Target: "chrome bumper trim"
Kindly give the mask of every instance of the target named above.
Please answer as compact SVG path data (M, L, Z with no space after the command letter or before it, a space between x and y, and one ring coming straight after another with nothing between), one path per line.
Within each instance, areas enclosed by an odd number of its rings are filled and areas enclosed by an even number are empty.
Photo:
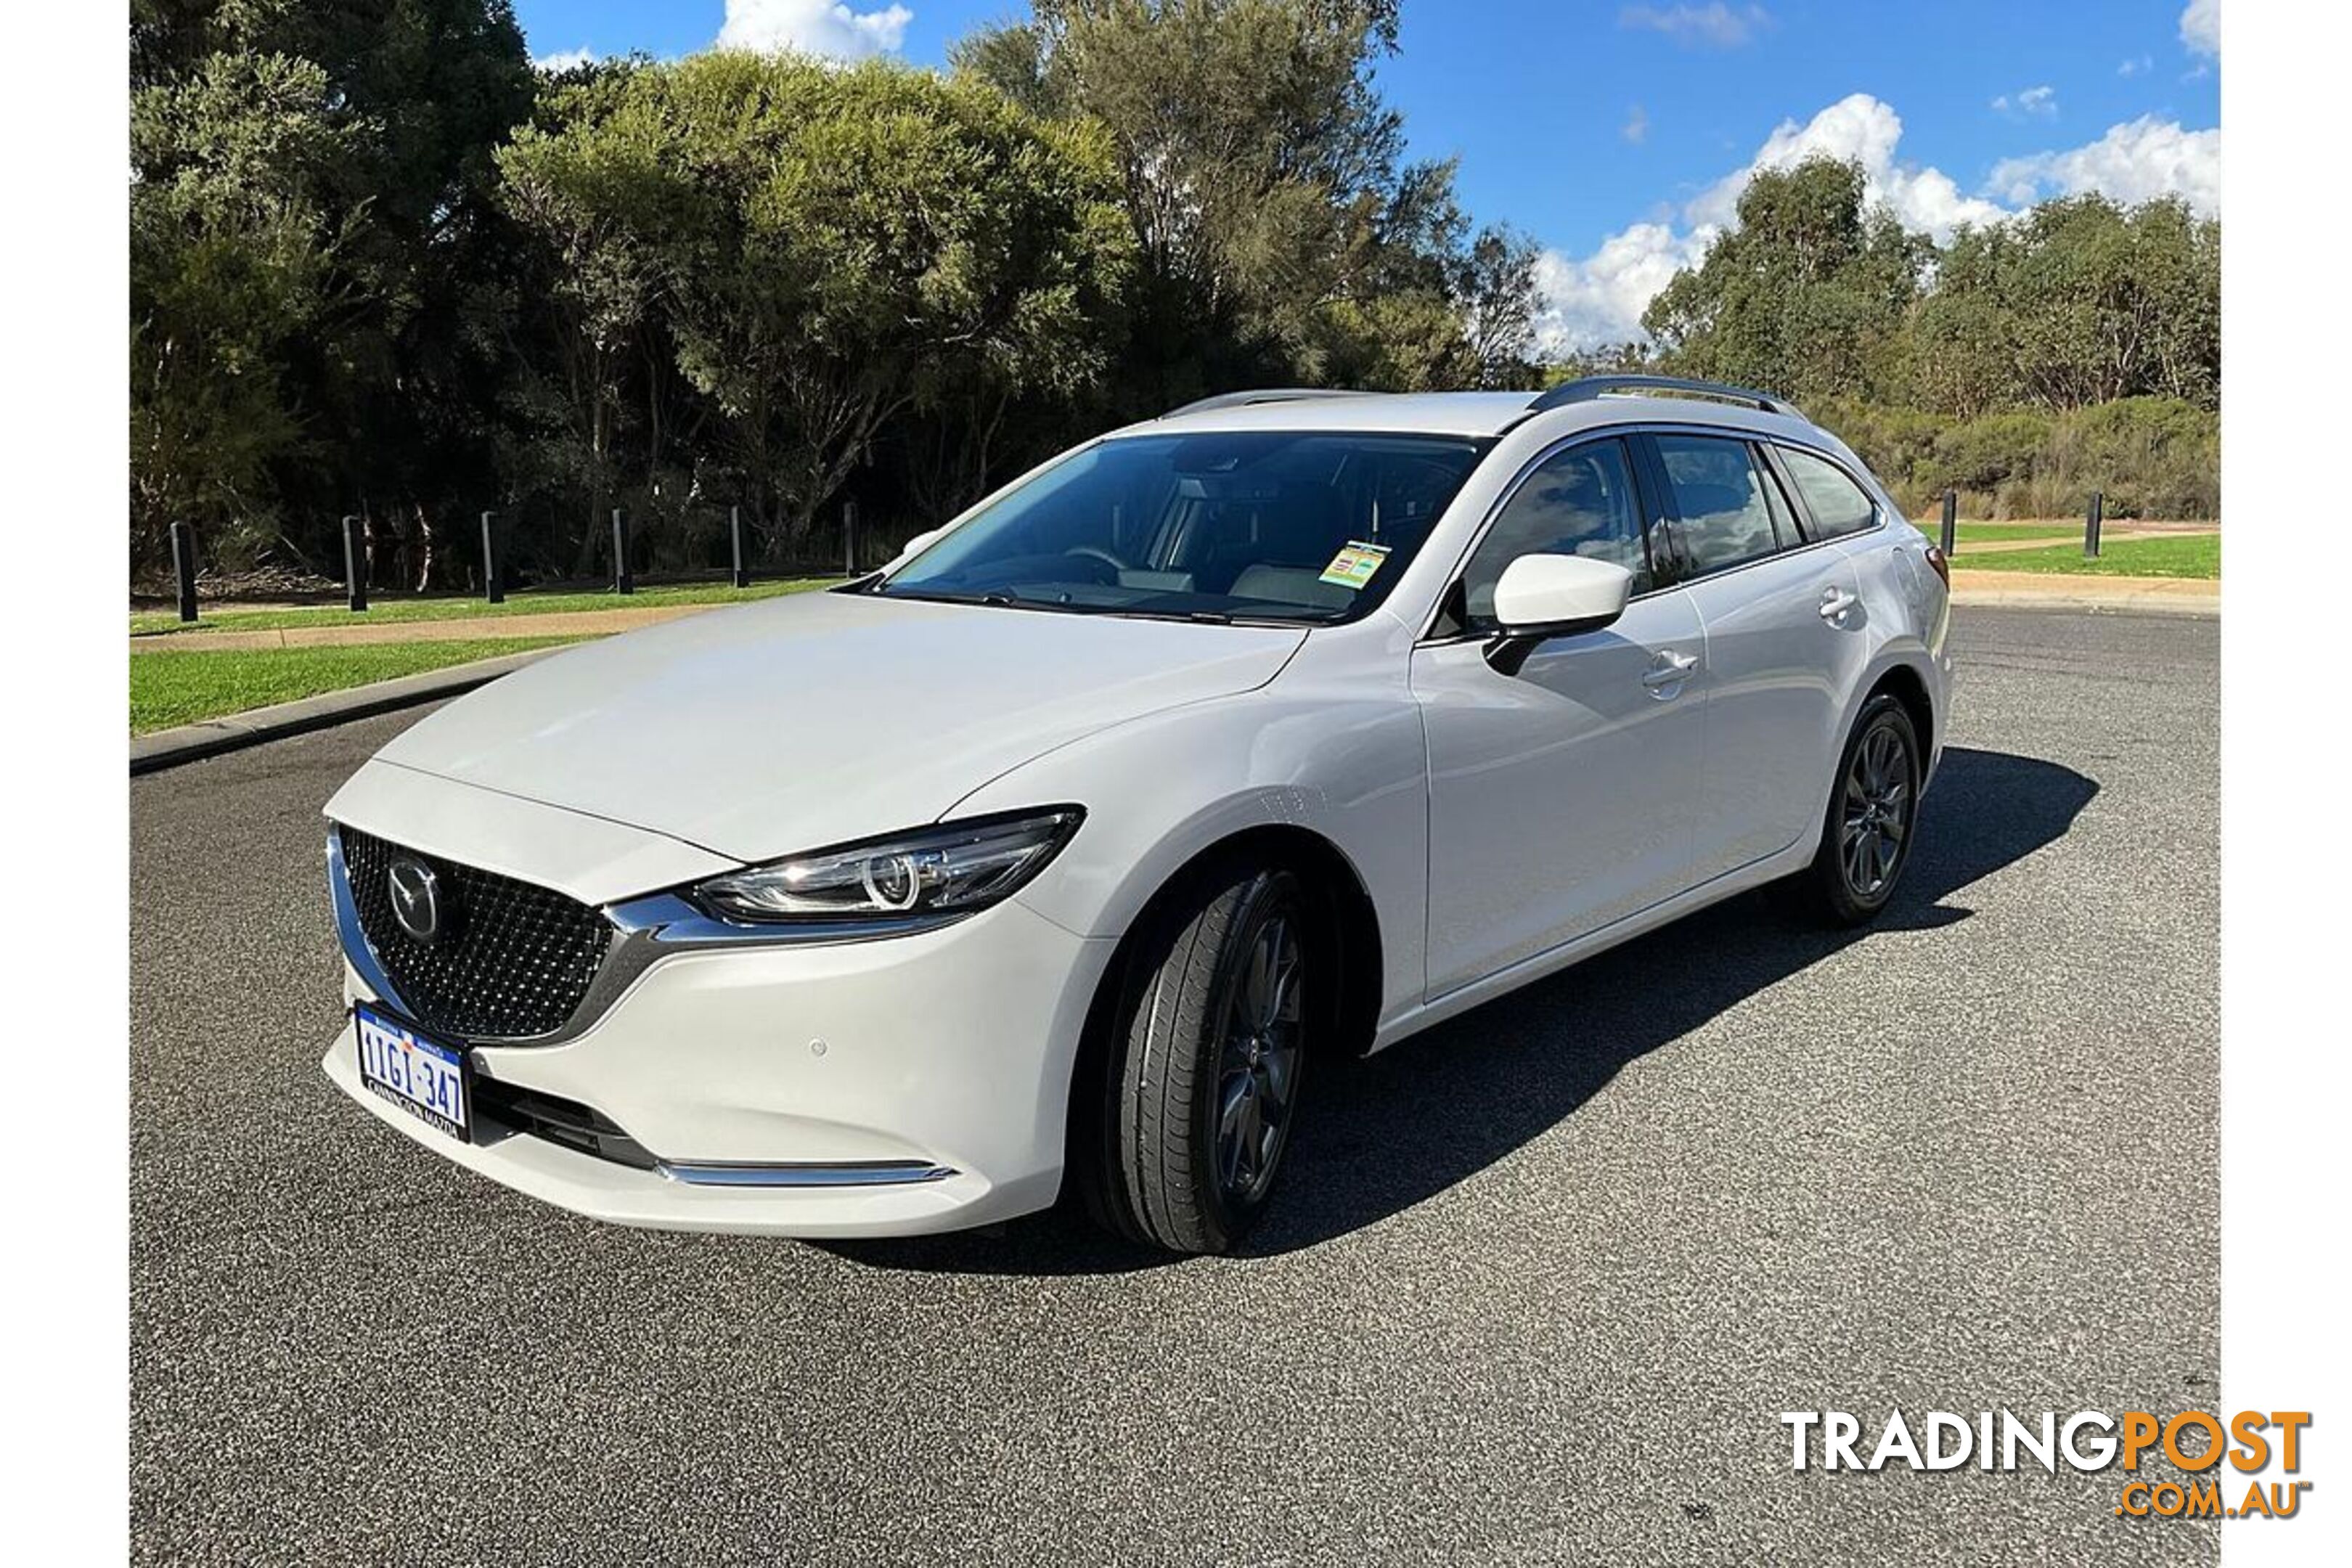
M871 1163L734 1164L683 1163L664 1162L656 1168L664 1178L687 1184L730 1187L828 1188L856 1186L919 1184L944 1180L958 1173L953 1169L918 1162L894 1162Z

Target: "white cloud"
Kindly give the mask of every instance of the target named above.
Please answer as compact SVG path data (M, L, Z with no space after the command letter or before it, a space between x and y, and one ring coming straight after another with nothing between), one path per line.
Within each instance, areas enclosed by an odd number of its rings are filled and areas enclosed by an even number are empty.
M2218 58L2221 52L2221 0L2189 0L2179 18L2179 30L2184 45L2192 52L2210 58Z
M1672 5L1631 5L1620 11L1620 26L1655 31L1680 44L1728 48L1742 47L1772 24L1773 18L1762 5L1753 4L1736 8L1719 0L1705 5L1680 4Z
M1535 324L1538 349L1549 353L1641 338L1640 315L1648 303L1682 268L1696 265L1718 230L1709 225L1679 233L1664 223L1641 223L1612 236L1591 257L1576 261L1547 249L1537 259L1536 282L1540 302Z
M1622 138L1628 142L1638 145L1645 142L1649 127L1648 116L1642 105L1634 104L1621 130Z
M583 47L561 51L533 58L532 65L542 71L559 72L593 63L598 57L593 49Z
M2117 76L2130 78L2149 72L2155 64L2151 56L2144 54L2137 57L2125 58L2117 67Z
M1962 195L1955 182L1937 169L1918 169L1897 162L1895 155L1902 131L1902 121L1891 106L1866 93L1855 93L1822 110L1803 125L1786 120L1772 132L1749 164L1717 182L1688 205L1685 216L1689 223L1727 226L1734 221L1738 198L1759 170L1790 168L1817 154L1862 164L1867 200L1887 204L1906 226L1926 231L1941 240L1960 223L1983 223L2005 216L1995 204Z
M1639 222L1608 237L1591 255L1579 259L1547 250L1538 258L1537 281L1542 302L1536 323L1538 349L1553 353L1638 339L1642 310L1678 269L1697 264L1712 238L1736 221L1738 198L1759 171L1790 167L1817 153L1861 163L1868 201L1885 203L1906 226L1945 241L1959 225L2000 222L2041 197L2095 189L2126 204L2178 193L2200 213L2219 213L2220 131L2191 132L2151 117L2117 126L2089 145L2005 161L1994 170L1986 195L1969 195L1942 170L1904 163L1897 157L1903 122L1890 105L1858 92L1825 108L1803 124L1786 121L1771 132L1748 164L1706 187L1670 219Z
M724 22L717 41L719 46L767 51L785 49L844 59L855 59L899 50L913 12L901 4L859 13L837 0L726 0Z
M2058 111L2054 88L2046 84L2025 89L2014 95L2002 94L1991 100L1990 106L1995 111L2022 118L2054 118Z
M2218 216L2221 205L2221 131L2217 128L2190 132L2175 122L2147 116L2113 127L2096 142L2074 149L2042 153L2002 161L1993 169L1989 187L2011 205L2023 205L2050 195L2067 195L2095 191L2128 205L2168 195L2179 195L2201 216Z

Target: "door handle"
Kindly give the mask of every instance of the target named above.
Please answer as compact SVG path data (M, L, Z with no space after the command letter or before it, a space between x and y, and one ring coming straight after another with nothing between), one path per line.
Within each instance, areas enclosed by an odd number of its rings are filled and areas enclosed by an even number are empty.
M1686 680L1698 664L1697 657L1668 650L1660 654L1657 660L1641 678L1642 683L1654 690L1678 685Z
M1819 613L1823 620L1833 623L1840 621L1859 603L1858 595L1833 586L1824 591L1819 607Z

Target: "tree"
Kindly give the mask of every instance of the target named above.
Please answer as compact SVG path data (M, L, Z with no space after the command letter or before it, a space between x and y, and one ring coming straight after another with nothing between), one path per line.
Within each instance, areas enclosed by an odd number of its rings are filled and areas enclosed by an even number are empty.
M478 494L488 482L492 438L478 416L494 408L504 365L495 334L484 331L484 294L511 252L487 200L492 146L529 110L533 80L508 0L387 0L329 7L286 0L135 0L131 16L135 510L184 509L234 549L317 555L345 510L376 511L407 548L415 579L434 571L434 517L460 489Z
M2162 198L2128 210L2095 194L2045 202L2013 222L1961 230L1940 258L1935 287L1920 305L1915 327L1920 401L1937 411L1970 416L2019 403L2066 409L2147 395L2212 405L2218 398L2220 363L2219 225L2196 218L2181 201Z
M1645 310L1643 321L1667 367L1678 373L1773 388L1801 399L1884 395L1900 384L1904 370L1904 326L1933 249L1924 237L1907 233L1885 208L1868 205L1861 165L1815 156L1791 168L1760 170L1739 196L1737 225L1713 239L1698 267L1679 272Z
M1105 366L1129 252L1108 153L1090 126L1044 124L994 91L878 62L846 69L794 58L719 51L670 65L643 65L558 98L551 123L526 129L500 156L513 214L562 256L588 378L604 389L612 361L656 324L681 377L711 413L711 468L744 502L771 552L794 547L891 419L913 408L982 389L1067 392L1090 384Z
M1511 321L1532 309L1532 251L1499 231L1467 247L1450 163L1405 163L1401 117L1379 97L1372 67L1396 45L1394 0L1037 0L1032 20L979 31L952 52L958 69L1046 115L1097 121L1110 138L1139 258L1131 411L1151 411L1205 391L1268 379L1402 387L1477 384L1517 343ZM1486 341L1472 340L1480 311ZM1465 286L1490 290L1475 301Z
M209 56L186 79L142 89L133 99L131 217L131 563L134 570L159 560L173 521L206 524L216 552L234 557L267 545L277 531L273 474L313 449L290 365L302 341L335 313L337 253L348 236L318 193L323 173L345 154L352 134L324 114L325 76L315 65L282 57Z

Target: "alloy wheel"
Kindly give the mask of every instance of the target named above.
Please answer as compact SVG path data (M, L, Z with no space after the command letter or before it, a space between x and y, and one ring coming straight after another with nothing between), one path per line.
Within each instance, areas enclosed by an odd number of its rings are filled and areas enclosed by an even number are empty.
M1865 735L1856 751L1844 784L1840 845L1842 867L1848 889L1858 899L1874 900L1885 894L1899 868L1910 829L1916 773L1909 743L1894 723L1882 721Z
M1301 1061L1301 979L1303 954L1296 918L1278 909L1253 934L1231 995L1218 1070L1215 1153L1217 1180L1226 1201L1238 1206L1255 1202L1270 1184L1286 1138Z

